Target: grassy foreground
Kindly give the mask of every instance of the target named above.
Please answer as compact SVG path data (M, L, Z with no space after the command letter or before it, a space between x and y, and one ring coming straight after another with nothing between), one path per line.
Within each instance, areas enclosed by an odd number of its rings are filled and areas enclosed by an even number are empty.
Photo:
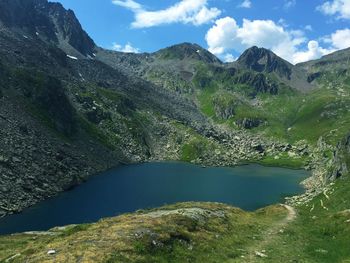
M113 218L104 219L94 224L71 226L53 229L48 232L20 234L0 237L0 262L333 262L350 262L350 178L344 178L339 180L332 186L332 190L315 198L311 203L299 207L292 211L281 205L272 206L253 212L246 212L226 205L214 203L181 203L152 210L142 211ZM48 256L48 250L55 250L55 254Z
M138 212L121 216L114 218L104 219L95 224L74 226L58 229L54 229L46 233L32 234L22 234L0 237L0 262L152 262L222 262L240 260L247 252L247 248L254 245L262 236L268 228L286 217L287 211L283 206L272 206L253 213L249 213L226 205L210 203L182 203L153 210ZM57 253L51 256L46 253L53 249Z

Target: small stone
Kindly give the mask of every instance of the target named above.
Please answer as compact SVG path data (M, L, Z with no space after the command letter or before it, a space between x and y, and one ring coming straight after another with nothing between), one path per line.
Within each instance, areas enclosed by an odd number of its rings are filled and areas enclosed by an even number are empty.
M18 163L22 161L20 159L16 157L12 157L12 161Z
M266 258L268 257L265 253L261 252L255 251L255 254L257 257Z
M54 250L50 250L46 253L49 255L53 255L56 254L56 251Z

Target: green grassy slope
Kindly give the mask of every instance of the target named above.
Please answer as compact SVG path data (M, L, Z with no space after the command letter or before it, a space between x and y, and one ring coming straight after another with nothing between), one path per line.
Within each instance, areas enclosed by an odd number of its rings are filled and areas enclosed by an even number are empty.
M241 258L246 253L246 248L254 244L261 234L273 224L285 218L287 211L281 206L275 206L266 208L253 213L249 213L225 205L205 203L184 203L147 211L141 211L136 213L103 220L95 224L68 227L64 229L54 229L45 235L41 234L24 234L0 237L0 260L3 261L16 255L10 262L22 262L28 260L32 262L164 262L226 262ZM51 249L55 250L56 254L52 256L46 254Z
M215 74L208 68L201 66L198 71L193 83L198 87L196 94L202 112L215 121L219 123L225 123L233 128L237 128L236 121L246 118L263 120L264 124L252 129L251 131L262 133L274 138L278 138L289 142L294 143L300 140L305 140L314 145L321 136L325 137L328 143L334 145L347 133L350 128L350 113L349 109L350 95L350 86L346 79L340 80L330 75L319 80L315 89L306 93L288 89L282 85L277 95L272 95L268 93L258 93L254 98L250 98L251 88L240 84L234 84L233 78L228 75ZM219 108L225 109L229 106L232 107L234 112L230 118L226 119L222 119L216 111Z

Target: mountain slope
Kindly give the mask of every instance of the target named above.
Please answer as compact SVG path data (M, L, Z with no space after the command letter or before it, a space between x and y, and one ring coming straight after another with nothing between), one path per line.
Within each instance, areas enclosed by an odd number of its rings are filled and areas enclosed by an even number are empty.
M102 63L86 57L93 52L94 43L83 30L72 12L64 10L61 5L36 0L28 1L1 1L0 18L2 25L0 33L1 105L0 117L2 137L0 155L0 177L1 215L19 211L39 201L82 182L91 175L122 162L131 162L160 157L169 153L158 150L166 146L170 133L177 133L170 123L172 118L199 129L206 126L206 120L191 102L168 91L160 90L144 80L129 76Z
M62 6L42 1L28 1L20 0L11 2L2 0L1 5L8 11L0 16L2 23L0 34L1 109L0 113L2 133L0 156L0 203L0 215L21 211L21 210L84 181L93 174L119 164L164 159L193 161L211 164L233 165L244 160L261 158L261 152L255 148L256 144L264 145L265 149L273 145L270 141L238 131L230 131L214 126L200 110L191 98L143 78L89 57L80 46L75 46L69 39L77 39L87 47L92 43L78 23L72 12L61 10ZM62 45L61 39L52 36L52 32L68 36L64 42L73 44L68 46ZM66 18L62 30L57 25L57 20L61 13ZM228 154L223 155L212 154L213 148ZM234 139L238 134L243 143ZM21 13L15 18L15 12L20 9ZM73 48L78 55L74 57L72 53ZM35 18L26 15L39 14ZM46 25L45 29L40 29L42 24ZM28 9L27 13L21 9ZM192 154L188 155L189 148Z

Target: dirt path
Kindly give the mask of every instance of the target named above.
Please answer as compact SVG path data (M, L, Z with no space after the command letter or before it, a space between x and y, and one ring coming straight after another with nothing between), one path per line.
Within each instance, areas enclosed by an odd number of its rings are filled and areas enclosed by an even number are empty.
M266 258L267 261L268 259L268 252L265 251L266 248L278 235L279 234L283 233L285 226L289 224L291 222L296 219L297 215L297 213L295 209L289 205L281 204L288 212L287 216L283 219L277 223L272 226L263 233L262 234L262 240L257 241L257 243L256 243L247 250L247 254L248 255L243 258L242 257L242 262L252 263L253 262L259 262L263 259Z

